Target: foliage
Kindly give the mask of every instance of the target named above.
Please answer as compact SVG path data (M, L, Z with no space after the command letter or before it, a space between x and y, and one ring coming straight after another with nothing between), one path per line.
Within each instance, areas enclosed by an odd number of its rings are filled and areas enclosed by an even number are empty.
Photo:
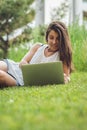
M84 25L80 26L79 27L78 23L74 23L73 25L72 23L72 27L70 24L69 31L70 35L72 44L73 52L73 61L76 69L79 70L87 71L87 66L86 68L87 64L87 52L86 54L87 48L87 30Z
M45 39L46 26L42 25L38 26L40 27L35 27L32 31L32 35L31 33L33 41L34 43L38 42L45 43L46 42Z
M0 47L3 51L4 53L4 57L8 56L7 55L8 49L10 45L9 44L9 34L13 32L12 31L27 24L27 23L31 22L34 16L34 11L31 7L31 3L32 4L34 0L19 0L21 1L17 0L0 0ZM4 35L5 37L5 38L3 37Z
M54 20L62 20L65 16L68 10L69 5L68 4L68 0L64 0L59 7L54 8L51 12L51 18L52 22Z
M30 42L24 43L26 42L19 44L19 43L15 46L12 45L10 49L9 47L8 56L8 58L13 59L11 60L17 61L17 62L21 60L24 55L28 52L31 46L31 43Z
M87 80L87 73L85 72L75 72L77 73L72 73L70 83L65 85L49 85L37 87L34 86L30 87L18 87L8 88L1 90L0 91L0 129L3 130L86 130L87 128Z
M22 43L24 43L29 42L32 38L31 32L32 34L32 28L28 26L28 27L25 28L21 34L14 38L9 41L10 45L11 48L11 45L14 46L17 44L20 45Z

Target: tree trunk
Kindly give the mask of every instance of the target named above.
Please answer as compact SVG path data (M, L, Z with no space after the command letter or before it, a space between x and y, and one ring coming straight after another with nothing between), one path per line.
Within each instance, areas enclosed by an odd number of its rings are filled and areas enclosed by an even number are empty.
M9 42L7 41L6 40L3 52L3 58L7 58L8 54Z

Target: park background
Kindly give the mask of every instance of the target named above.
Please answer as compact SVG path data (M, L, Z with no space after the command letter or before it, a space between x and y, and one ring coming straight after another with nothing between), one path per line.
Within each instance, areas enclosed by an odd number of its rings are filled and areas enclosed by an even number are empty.
M51 4L50 0L37 0L33 3L35 1L27 0L4 0L2 1L0 0L0 58L9 58L15 61L20 61L22 57L23 57L33 44L37 42L45 43L45 39L44 39L46 27L51 20L60 20L66 23L68 28L72 44L73 52L73 61L75 68L74 72L71 75L71 80L69 84L63 85L51 85L39 86L25 87L27 86L21 87L16 87L0 89L0 129L7 130L20 130L18 129L27 130L54 130L52 129L59 130L86 130L87 126L87 86L87 27L87 11L85 5L87 8L87 0L82 1L74 0L69 1L67 0L59 2L60 1L54 0ZM35 8L37 4L40 10ZM50 14L49 8L53 12ZM77 3L81 4L79 7ZM59 6L53 6L53 4ZM49 19L45 19L47 18L52 17ZM68 15L66 14L70 14L70 17ZM45 9L44 7L45 2ZM70 13L69 12L70 9Z

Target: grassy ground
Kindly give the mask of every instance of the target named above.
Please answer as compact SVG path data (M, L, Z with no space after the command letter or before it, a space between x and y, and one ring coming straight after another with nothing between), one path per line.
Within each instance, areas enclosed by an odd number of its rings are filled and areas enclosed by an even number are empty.
M87 128L87 72L73 72L71 76L71 80L69 84L65 85L49 85L41 87L34 87L36 86L30 87L20 87L6 88L2 90L0 90L0 130L86 130Z

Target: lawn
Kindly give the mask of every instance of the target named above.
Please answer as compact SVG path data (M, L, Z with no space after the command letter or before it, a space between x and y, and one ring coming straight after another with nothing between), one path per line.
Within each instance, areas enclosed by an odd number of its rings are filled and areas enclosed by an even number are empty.
M16 87L1 89L0 92L0 130L86 130L87 128L87 72L80 72L76 71L71 74L71 80L69 84L63 85L49 85L41 87L34 87L36 86L30 87Z

